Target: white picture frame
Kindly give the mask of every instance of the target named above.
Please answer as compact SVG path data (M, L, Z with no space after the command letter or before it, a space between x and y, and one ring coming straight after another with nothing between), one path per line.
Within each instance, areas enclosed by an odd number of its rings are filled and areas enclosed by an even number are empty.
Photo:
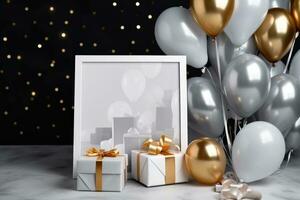
M105 56L83 55L77 55L75 58L75 82L74 115L74 135L73 158L73 178L76 178L77 161L83 154L83 142L85 135L85 127L87 122L95 121L92 117L88 120L89 116L87 110L92 110L84 107L89 106L94 103L89 101L95 93L92 91L87 92L84 90L92 90L92 88L97 89L98 85L102 85L104 84L99 84L102 79L96 77L111 78L115 78L115 76L111 74L104 74L112 69L111 73L118 74L117 69L130 68L129 70L133 71L140 66L143 66L144 71L143 72L145 76L153 73L150 71L155 67L146 68L152 66L159 65L160 73L158 76L163 76L164 73L165 78L169 83L177 79L178 83L176 83L178 98L178 113L179 137L179 145L182 151L186 150L188 143L187 107L187 77L186 73L187 69L186 64L186 56ZM125 95L132 100L136 100L137 95L126 91L122 78L121 84ZM157 78L150 77L148 81L152 84ZM178 73L177 77L175 77L170 81L170 75ZM103 105L98 100L96 104ZM159 83L163 88L164 83ZM140 85L135 91L139 91ZM105 95L99 99L105 99ZM164 78L162 77L158 80L164 80ZM176 87L172 83L172 87ZM113 90L109 95L113 94ZM158 108L156 108L156 112L158 112ZM148 68L151 73L148 73ZM133 65L134 70L131 69ZM170 70L168 71L162 71L164 70ZM110 87L108 84L106 87ZM121 92L115 92L119 94ZM117 117L112 118L116 119Z

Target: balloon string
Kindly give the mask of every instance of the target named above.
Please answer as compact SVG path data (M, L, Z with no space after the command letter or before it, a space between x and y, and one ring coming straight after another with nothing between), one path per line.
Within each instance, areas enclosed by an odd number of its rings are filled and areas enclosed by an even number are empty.
M217 61L217 65L219 80L220 90L221 92L220 97L221 95L222 112L224 125L225 129L226 139L228 144L229 152L231 152L231 148L232 146L229 133L228 131L227 120L225 110L224 101L222 91L222 78L220 64L220 59L218 49L218 45L217 38L214 38L215 48Z
M219 142L222 146L226 155L227 159L228 163L227 161L227 166L231 169L233 169L232 161L231 157L229 153L225 147L223 140L224 135L223 137L219 139Z
M224 92L218 88L216 84L210 71L209 68L208 68L205 66L204 65L202 73L205 73L207 71L209 75L214 87L215 87L216 90L220 90L221 93L224 94Z
M247 125L248 121L247 123L247 118L244 118L243 123L243 127Z
M235 119L234 124L234 136L238 135L237 134L237 124L238 122L237 117L235 114L235 117L234 121Z
M207 67L204 66L203 69L205 70L201 72L205 73L207 71L213 84L213 85L217 91L218 89L216 85L212 75L210 71Z
M294 48L297 37L298 39L299 33L298 31L295 35L295 36L293 40L292 46L289 53L286 65L283 73L286 74L287 73L289 69L289 65L291 60L291 58Z
M284 166L282 167L272 174L273 175L277 175L281 173L281 172L287 168L290 162L291 156L294 151L294 149L290 149L287 155L287 160Z

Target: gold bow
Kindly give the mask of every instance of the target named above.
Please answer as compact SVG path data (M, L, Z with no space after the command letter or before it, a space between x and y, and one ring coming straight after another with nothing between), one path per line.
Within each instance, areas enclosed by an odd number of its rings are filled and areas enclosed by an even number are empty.
M172 139L165 135L162 135L158 141L156 141L151 138L145 140L142 146L143 149L147 151L148 154L153 155L163 154L165 155L172 154L169 152L172 148L178 151L180 150L180 149L178 145L174 144Z
M96 164L96 180L95 184L96 191L102 191L102 161L104 157L115 157L119 155L119 151L117 149L113 149L106 151L103 149L98 149L94 147L87 149L86 154L86 156L91 157L97 157Z
M115 157L119 155L119 153L118 149L113 149L106 151L103 149L98 149L94 147L90 148L86 151L86 156L91 157L102 157L100 158L107 157Z
M223 200L260 200L262 197L261 193L254 191L249 188L247 184L243 183L238 183L232 179L226 179L222 181L222 189L220 193L220 199Z

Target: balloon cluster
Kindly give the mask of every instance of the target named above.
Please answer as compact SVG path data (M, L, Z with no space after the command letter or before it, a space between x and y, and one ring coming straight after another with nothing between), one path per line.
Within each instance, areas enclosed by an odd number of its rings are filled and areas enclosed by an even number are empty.
M292 58L292 53L300 28L300 0L256 0L254 4L252 0L190 0L190 8L174 7L165 10L158 18L155 27L155 37L160 48L167 54L187 56L187 62L190 66L201 69L203 73L202 77L188 79L188 106L189 128L201 136L206 136L191 143L186 153L186 166L191 176L200 183L209 184L215 184L221 180L225 172L226 160L233 170L238 179L247 182L253 182L269 176L279 169L286 152L300 147L300 95L300 51ZM279 60L289 53L286 65ZM206 66L209 58L212 67ZM230 124L228 118L232 118Z

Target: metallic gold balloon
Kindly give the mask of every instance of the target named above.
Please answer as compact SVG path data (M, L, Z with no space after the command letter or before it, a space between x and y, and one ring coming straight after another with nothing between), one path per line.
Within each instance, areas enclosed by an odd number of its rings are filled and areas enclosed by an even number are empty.
M291 5L291 13L293 17L295 22L298 29L299 31L300 29L300 0L292 0Z
M269 10L267 15L264 21L255 33L255 37L256 43L258 48L266 59L271 62L274 63L280 60L288 52L292 45L295 36L296 30L295 22L287 10L280 8L274 8Z
M191 9L190 9L194 18L205 32L209 35L213 37L215 37L220 33L221 33L227 24L232 15L234 8L234 0L190 0L190 5Z
M195 140L190 144L187 150L185 155L185 159L187 170L191 177L195 179L197 182L208 185L213 185L222 180L225 171L226 163L226 156L224 151L220 144L219 145L215 139L207 138L200 138L202 139Z

